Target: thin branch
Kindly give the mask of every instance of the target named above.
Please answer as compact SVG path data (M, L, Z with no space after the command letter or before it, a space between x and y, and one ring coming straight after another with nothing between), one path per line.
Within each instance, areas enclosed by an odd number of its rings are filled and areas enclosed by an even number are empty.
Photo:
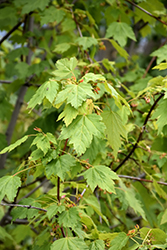
M39 185L33 189L28 193L16 202L20 202L22 199L27 198L31 195L37 190L41 187L42 187L44 183L48 181L49 180L45 179L39 184L41 185Z
M137 148L138 144L142 138L142 136L146 128L147 123L150 117L152 112L159 101L164 95L164 93L161 93L159 97L156 100L150 109L147 115L142 128L137 140L133 147L129 153L124 159L116 168L114 171L115 171L115 172L119 170L122 165L128 160L135 150Z
M23 23L23 20L19 22L5 35L0 41L0 46L4 40L5 41L17 28Z
M13 81L4 80L0 80L0 84L11 84L12 82Z
M127 2L136 7L148 15L152 17L163 24L167 26L167 23L166 23L160 19L160 18L155 16L146 10L136 4L135 3L128 0L124 0Z
M30 209L34 209L39 210L45 212L46 212L48 211L42 208L37 207L29 205L14 204L6 203L2 203L1 201L0 205L3 206L18 207L20 207Z
M144 179L139 177L130 176L124 175L118 175L120 178L124 178L134 180L141 182L146 182L153 183L153 180ZM163 185L167 186L167 183L166 182L158 181L157 182L157 183Z

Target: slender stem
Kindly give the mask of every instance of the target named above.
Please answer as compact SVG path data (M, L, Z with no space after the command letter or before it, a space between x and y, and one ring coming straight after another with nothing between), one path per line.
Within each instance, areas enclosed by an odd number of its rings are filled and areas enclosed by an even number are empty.
M29 205L14 204L6 203L1 202L0 205L3 206L17 207L21 207L29 209L34 209L39 210L45 212L47 212L47 210L37 207Z
M140 133L136 142L133 147L129 153L124 159L116 168L114 171L115 171L115 172L119 170L122 165L128 160L135 150L137 148L138 144L142 138L142 136L146 128L146 125L150 117L152 112L159 101L164 95L164 93L161 93L159 97L156 100L149 111L144 122L142 129Z
M127 2L136 7L148 15L152 17L163 24L167 26L167 23L163 21L158 17L155 16L146 10L136 4L135 3L128 0L124 0Z
M124 178L138 181L142 182L146 182L153 183L153 180L150 180L137 177L124 175L117 175L121 178ZM166 182L158 181L157 182L157 183L163 185L167 186L167 183Z
M23 22L23 20L19 22L5 35L0 41L0 46L3 42L4 41L17 29Z
M60 203L60 178L58 175L57 184L57 198ZM65 153L65 152L67 145L68 139L66 139L63 150L61 154L62 155L66 154Z

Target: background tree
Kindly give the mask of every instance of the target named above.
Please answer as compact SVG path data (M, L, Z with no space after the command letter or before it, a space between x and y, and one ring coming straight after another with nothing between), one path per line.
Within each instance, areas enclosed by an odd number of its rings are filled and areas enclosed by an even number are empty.
M0 48L0 148L1 152L0 167L0 249L62 249L96 249L120 250L125 249L167 249L166 225L167 221L166 193L167 179L166 167L167 163L167 125L166 115L167 99L166 89L167 51L166 39L167 19L165 1L130 0L85 0L61 1L39 0L0 0L0 27L1 33Z

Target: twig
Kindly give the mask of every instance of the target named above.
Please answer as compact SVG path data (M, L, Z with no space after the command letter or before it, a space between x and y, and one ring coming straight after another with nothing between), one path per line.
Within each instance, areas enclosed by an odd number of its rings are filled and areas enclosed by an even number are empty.
M39 185L33 189L28 193L20 199L16 202L19 202L23 199L29 197L31 195L42 186L43 186L43 184L49 180L46 179L44 180L39 184L41 185Z
M2 203L1 201L0 205L3 206L18 207L20 207L30 209L34 209L39 210L45 212L46 212L48 211L42 208L37 207L29 205L14 204L8 203Z
M0 80L0 84L11 84L12 82L13 81L4 80Z
M19 22L5 35L0 41L0 46L4 40L5 41L17 28L23 23L23 20Z
M136 7L148 15L152 17L163 24L167 26L167 23L166 23L160 19L160 18L155 16L146 10L136 4L135 3L128 0L124 0L127 2Z
M114 171L115 171L115 172L119 170L122 165L128 160L135 150L137 148L138 144L142 138L142 136L146 128L147 123L152 112L159 101L164 95L164 93L161 93L159 97L156 100L150 109L147 115L145 120L141 131L136 142L133 147L129 153L124 159L116 168Z
M124 178L138 181L142 182L146 182L153 183L153 180L144 179L139 177L130 176L124 175L117 175L121 178ZM166 182L158 181L157 182L157 183L163 185L167 186L167 183Z

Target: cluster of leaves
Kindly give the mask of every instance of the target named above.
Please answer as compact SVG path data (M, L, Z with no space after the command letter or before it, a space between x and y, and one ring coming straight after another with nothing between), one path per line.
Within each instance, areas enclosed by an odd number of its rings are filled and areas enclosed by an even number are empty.
M167 103L166 70L166 46L163 39L166 33L167 26L166 9L162 1L156 0L153 5L149 0L136 0L136 2L121 0L52 1L48 0L3 1L0 10L0 30L7 31L0 41L1 84L0 89L0 118L1 122L0 131L1 168L0 177L0 237L1 249L61 249L109 250L167 249L167 209L166 205L167 167L167 132L166 107ZM140 55L140 51L145 46L147 42L150 49L147 55ZM153 49L150 40L156 37ZM148 55L153 56L151 62L147 63ZM160 41L163 45L158 48ZM110 58L108 51L112 51Z

